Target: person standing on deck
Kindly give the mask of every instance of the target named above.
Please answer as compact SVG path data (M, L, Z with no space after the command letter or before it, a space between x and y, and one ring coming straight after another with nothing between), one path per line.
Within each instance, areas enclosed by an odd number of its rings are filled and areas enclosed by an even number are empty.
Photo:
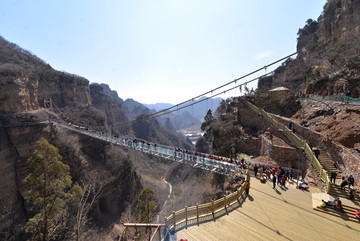
M273 189L275 189L276 185L277 178L276 177L274 173L272 179L273 185Z
M250 182L248 181L246 181L245 186L245 191L246 195L249 195L250 186Z
M334 183L335 185L337 173L333 171L331 173L330 182Z

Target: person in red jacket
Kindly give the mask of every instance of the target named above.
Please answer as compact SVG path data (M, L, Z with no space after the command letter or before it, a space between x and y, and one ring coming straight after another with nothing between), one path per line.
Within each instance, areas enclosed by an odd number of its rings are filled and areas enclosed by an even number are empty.
M360 220L360 211L358 210L356 210L355 213L355 217L359 222Z
M245 186L245 191L246 195L249 195L250 186L250 182L248 181L246 181Z
M286 179L285 175L284 177L283 175L281 178L281 184L284 188L285 187Z

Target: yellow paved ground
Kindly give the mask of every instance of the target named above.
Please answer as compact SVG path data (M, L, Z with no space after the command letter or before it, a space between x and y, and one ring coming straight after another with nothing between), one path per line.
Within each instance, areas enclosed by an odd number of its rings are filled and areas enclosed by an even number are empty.
M272 183L261 184L257 179L251 178L251 184L250 195L241 206L224 216L214 221L203 223L198 226L192 226L177 232L177 240L184 239L191 241L202 240L206 241L239 240L320 240L327 241L332 240L351 241L360 240L360 224L312 210L313 203L318 203L318 198L324 196L319 194L319 190L311 188L309 192L302 191L290 186L289 188L284 190L279 187L272 189Z

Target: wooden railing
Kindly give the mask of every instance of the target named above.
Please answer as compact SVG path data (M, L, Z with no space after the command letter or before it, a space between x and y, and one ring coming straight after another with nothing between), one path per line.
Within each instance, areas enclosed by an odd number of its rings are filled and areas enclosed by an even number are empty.
M238 191L232 193L221 198L208 203L203 204L199 204L195 206L187 207L178 211L174 211L173 214L165 218L165 223L170 229L177 230L183 227L194 224L198 224L205 221L214 220L229 210L236 202L240 203L243 196L245 192L245 182L239 189Z
M323 167L319 161L315 156L312 150L304 139L301 138L294 133L284 125L276 120L265 111L263 109L259 108L245 100L243 100L243 104L244 103L251 109L262 116L263 116L266 121L271 124L274 128L283 132L287 137L289 139L297 146L297 148L304 150L305 154L307 155L316 171L317 171L321 179L325 184L326 192L329 193L330 189L330 179L328 174Z

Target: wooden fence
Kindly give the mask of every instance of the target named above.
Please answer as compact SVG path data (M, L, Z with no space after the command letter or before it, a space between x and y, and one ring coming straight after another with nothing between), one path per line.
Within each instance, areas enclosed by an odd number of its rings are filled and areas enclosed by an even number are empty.
M203 204L199 204L195 206L187 207L178 211L174 211L173 214L165 218L165 223L170 229L177 230L190 225L199 224L210 220L214 220L219 217L231 210L235 205L235 203L241 203L241 199L244 195L245 191L245 183L243 183L239 190L221 198L208 203Z
M320 162L319 161L315 156L312 149L309 146L306 141L298 136L289 129L284 125L276 120L272 117L265 111L264 110L259 108L245 100L243 100L243 104L244 103L251 109L257 113L263 116L265 120L278 130L283 132L298 148L304 150L305 153L318 173L321 179L325 184L327 194L330 190L330 179L328 174L324 169Z

